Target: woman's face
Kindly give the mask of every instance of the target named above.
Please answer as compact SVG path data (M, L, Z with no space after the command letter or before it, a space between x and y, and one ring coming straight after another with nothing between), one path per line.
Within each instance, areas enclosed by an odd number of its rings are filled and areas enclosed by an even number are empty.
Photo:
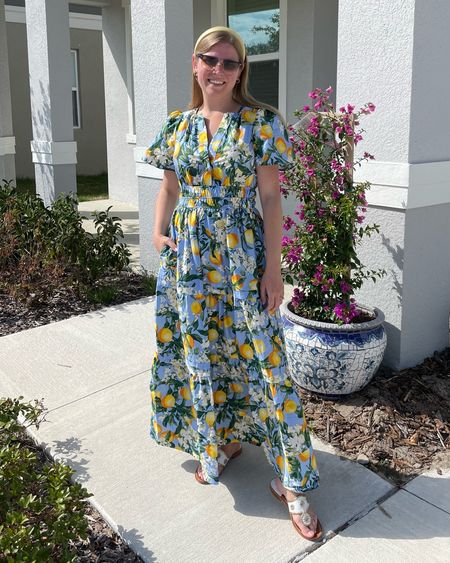
M239 56L234 46L228 43L221 42L214 45L202 54L211 57L215 57L220 60L216 65L212 67L195 55L192 56L193 72L196 74L198 83L203 93L204 98L215 98L230 99L232 96L232 91L242 71L242 65L235 69L230 69L224 68L224 60L239 62ZM228 63L225 63L225 67L232 66ZM208 59L210 63L215 62Z

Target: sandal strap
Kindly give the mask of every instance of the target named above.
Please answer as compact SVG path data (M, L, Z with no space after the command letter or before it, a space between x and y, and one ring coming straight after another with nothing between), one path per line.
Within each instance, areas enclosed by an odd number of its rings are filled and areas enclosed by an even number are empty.
M217 461L220 465L224 466L228 463L230 459L221 448L218 449Z
M287 501L289 512L292 514L297 514L301 515L301 518L305 526L309 526L312 520L310 515L308 512L309 504L305 496L300 495L293 501Z

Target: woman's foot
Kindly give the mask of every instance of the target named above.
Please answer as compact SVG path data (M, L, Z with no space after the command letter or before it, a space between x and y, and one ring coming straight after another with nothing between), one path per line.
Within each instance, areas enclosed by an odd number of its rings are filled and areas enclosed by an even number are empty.
M307 511L307 513L311 518L311 522L306 526L300 514L291 514L291 518L302 534L305 538L310 539L314 537L318 530L318 520L317 516L310 506ZM304 496L304 495L296 493L285 488L278 477L274 481L277 492L284 496L288 503L296 500L300 496Z
M229 460L233 458L238 456L241 451L242 447L240 443L235 442L224 445L218 448L219 452L222 451ZM199 464L196 471L196 477L198 481L207 484L200 464ZM219 464L219 477L224 469L226 464Z

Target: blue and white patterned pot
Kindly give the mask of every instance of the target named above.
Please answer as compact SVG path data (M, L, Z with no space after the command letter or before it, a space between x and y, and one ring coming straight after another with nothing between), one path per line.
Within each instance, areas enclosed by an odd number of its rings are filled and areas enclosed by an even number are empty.
M386 333L383 326L384 316L380 310L358 305L360 309L376 315L370 322L341 325L309 320L293 314L284 303L281 308L286 345L287 358L292 378L300 387L315 392L328 395L345 395L360 390L370 381L381 363L387 343Z

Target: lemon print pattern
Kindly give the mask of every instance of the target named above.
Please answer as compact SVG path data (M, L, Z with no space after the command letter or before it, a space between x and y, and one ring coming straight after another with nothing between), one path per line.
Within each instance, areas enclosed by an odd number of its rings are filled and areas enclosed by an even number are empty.
M161 251L156 293L156 351L152 365L150 383L150 435L159 444L187 452L201 461L204 478L211 484L218 484L218 447L229 442L244 442L262 447L269 462L285 486L300 492L316 488L319 482L318 470L301 401L292 384L286 360L281 318L278 312L270 314L264 309L259 296L259 284L265 268L263 220L256 206L257 166L276 165L282 170L292 164L292 148L287 131L279 117L271 111L259 108L243 107L238 112L225 114L213 138L208 139L204 118L193 110L171 113L156 138L147 149L143 160L159 168L173 171L178 178L180 193L167 233L177 244L176 252L166 246Z

